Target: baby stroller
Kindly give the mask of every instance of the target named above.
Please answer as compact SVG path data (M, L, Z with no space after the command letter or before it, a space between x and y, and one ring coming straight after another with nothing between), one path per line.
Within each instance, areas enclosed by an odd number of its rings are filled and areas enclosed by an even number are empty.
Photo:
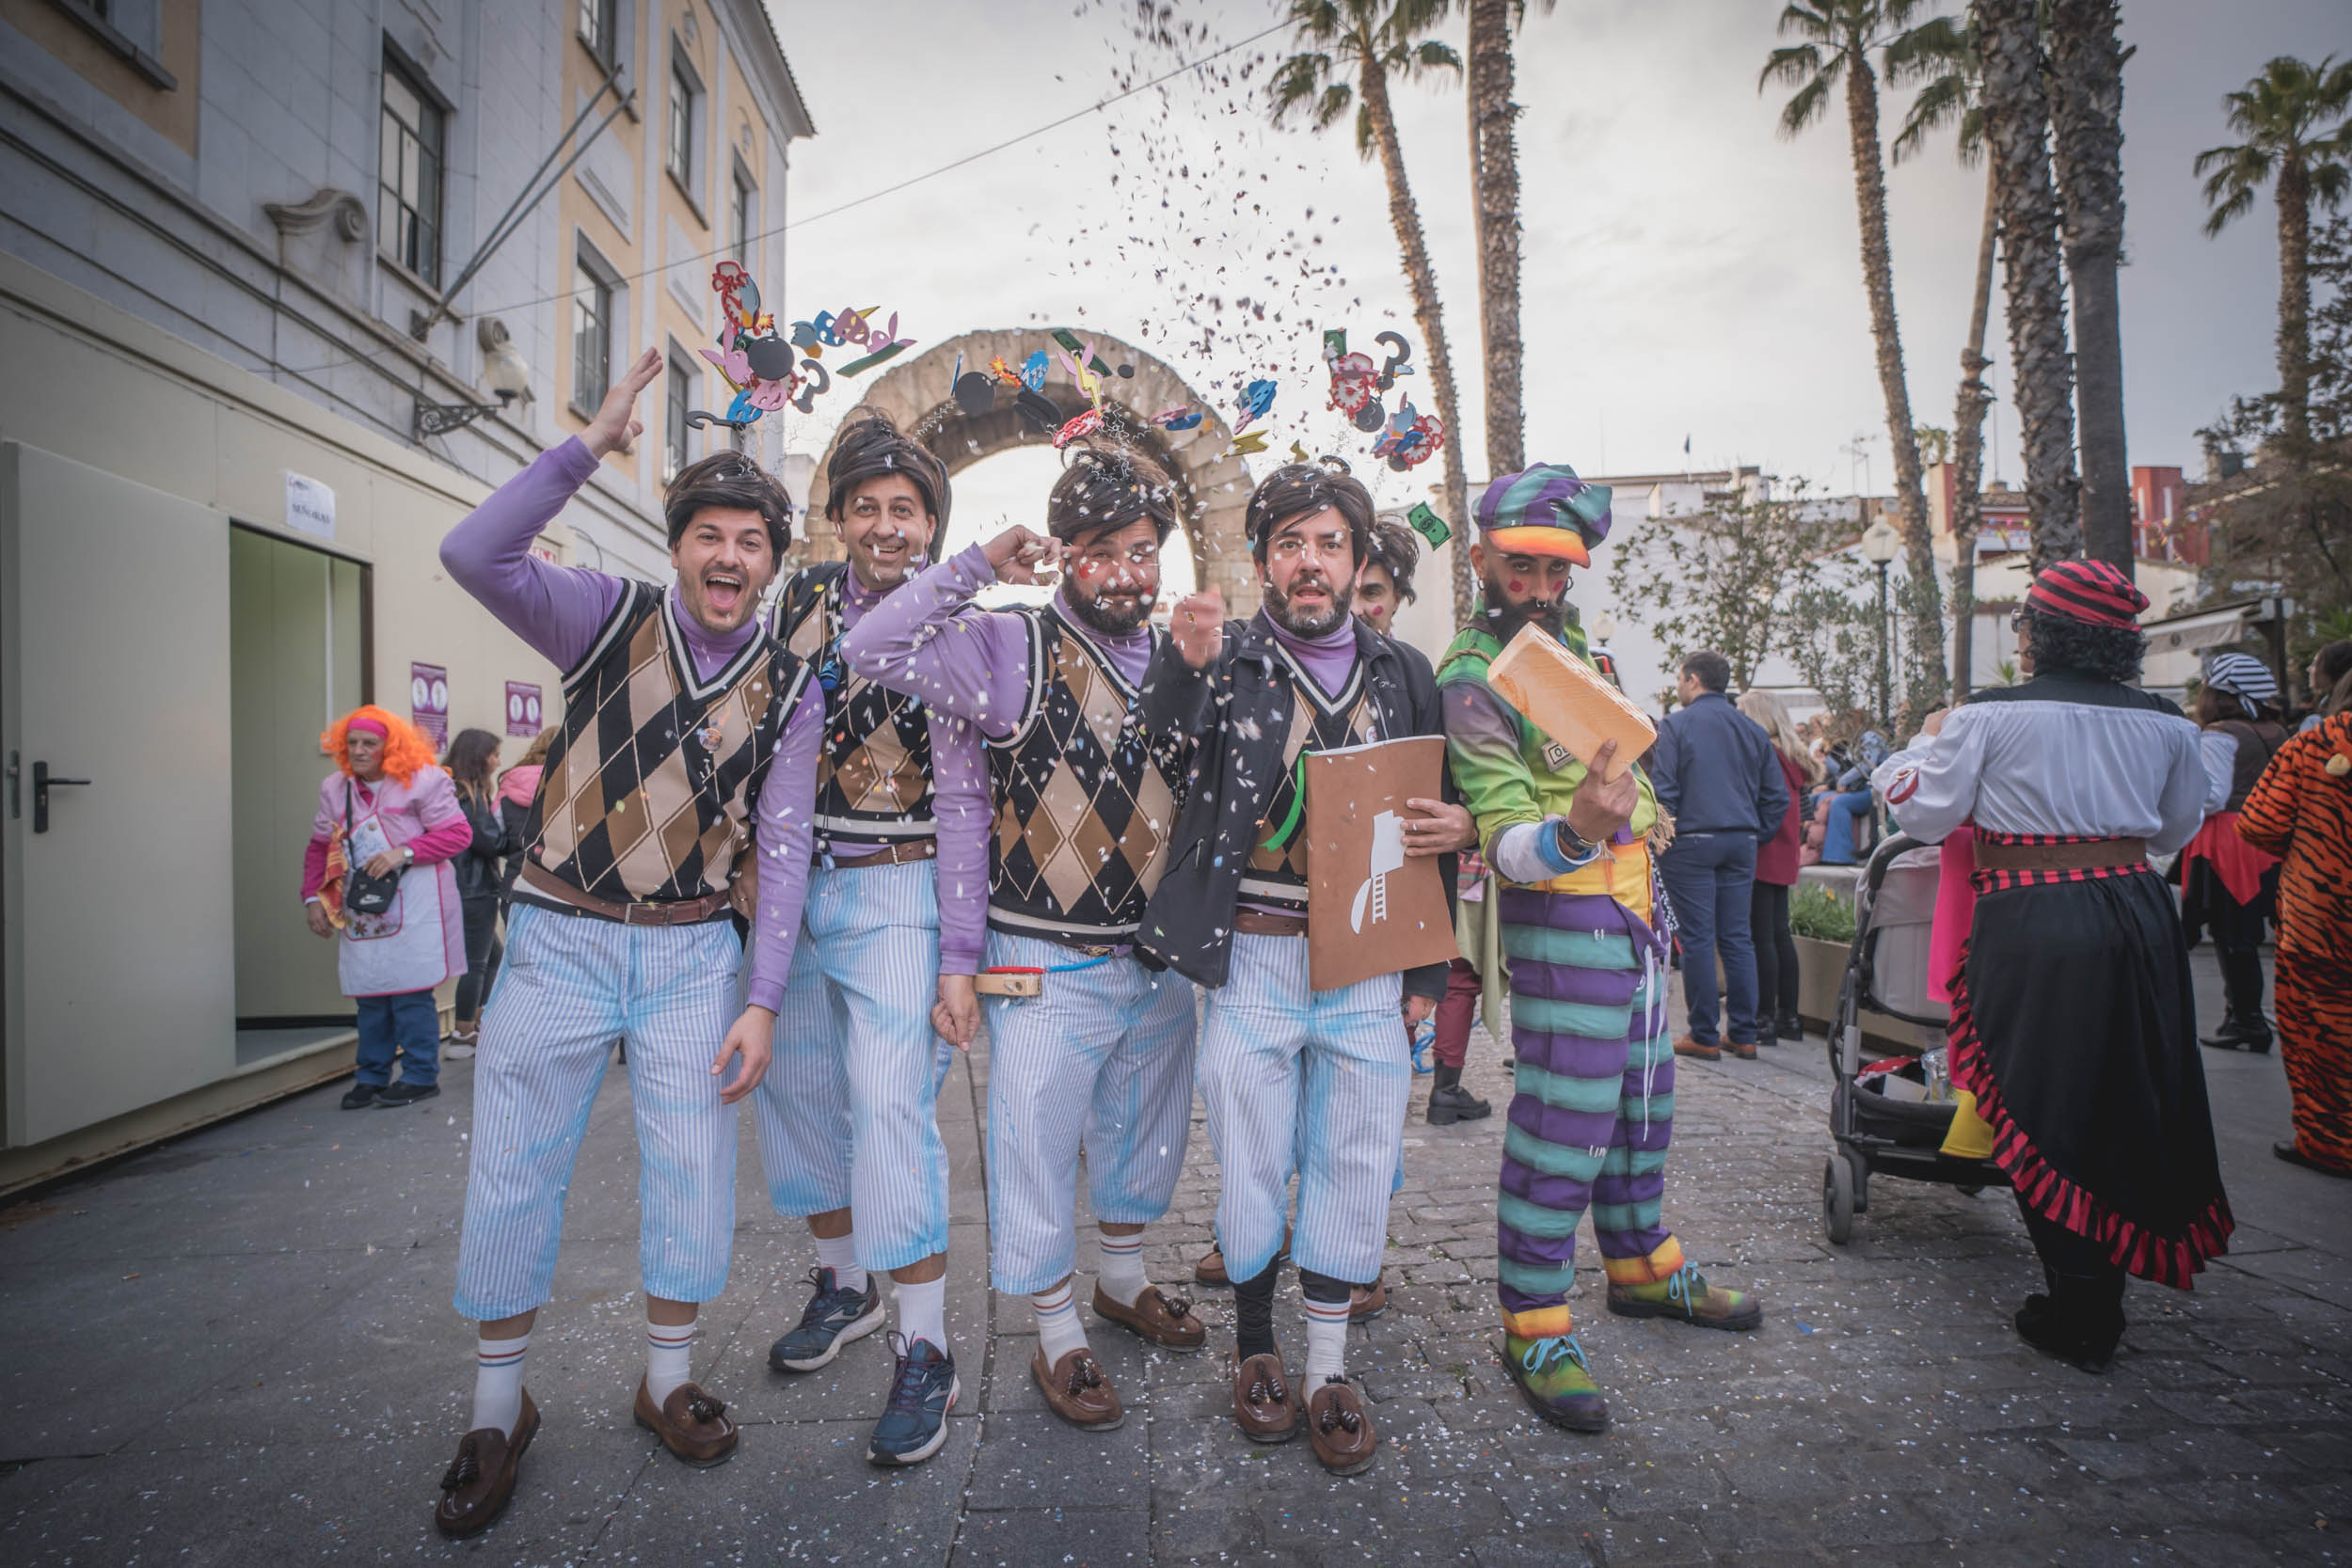
M1940 850L1897 833L1873 850L1855 892L1855 932L1828 1038L1834 1085L1829 1125L1836 1147L1824 1170L1823 1227L1834 1245L1849 1242L1855 1215L1867 1210L1870 1175L1877 1173L1955 1185L1969 1193L2009 1182L1994 1162L1942 1153L1956 1111L1943 1048L1899 1047L1896 1054L1881 1056L1864 1041L1864 1016L1874 1013L1941 1034L1948 1022L1949 1006L1929 996L1931 934L1937 895Z

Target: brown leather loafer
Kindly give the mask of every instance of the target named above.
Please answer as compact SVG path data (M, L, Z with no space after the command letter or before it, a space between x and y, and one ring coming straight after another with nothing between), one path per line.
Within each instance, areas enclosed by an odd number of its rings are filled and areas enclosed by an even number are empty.
M1351 1322L1366 1321L1381 1315L1389 1306L1389 1296L1383 1276L1377 1276L1371 1284L1351 1287L1349 1316Z
M1033 1355L1032 1373L1054 1414L1084 1431L1108 1431L1123 1424L1124 1411L1105 1374L1089 1348L1083 1346L1064 1354L1050 1369L1043 1359L1041 1348Z
M1309 1396L1306 1413L1306 1428L1314 1456L1331 1474L1344 1476L1361 1473L1373 1465L1377 1443L1375 1431L1357 1391L1342 1378L1330 1377Z
M538 1431L539 1416L527 1389L521 1393L520 1412L512 1436L493 1426L469 1432L461 1437L456 1455L440 1481L441 1496L435 1507L435 1526L444 1535L459 1539L481 1531L498 1517L512 1496L520 1459Z
M1098 1281L1091 1306L1096 1316L1120 1323L1149 1342L1174 1350L1190 1352L1201 1349L1205 1342L1205 1323L1191 1311L1190 1304L1184 1296L1168 1297L1155 1286L1145 1286L1132 1307L1121 1304L1104 1294Z
M1244 1435L1259 1443L1287 1442L1297 1433L1297 1409L1278 1352L1250 1356L1235 1365L1233 1376L1234 1414Z
M1721 1053L1742 1060L1753 1060L1757 1058L1757 1042L1742 1042L1726 1039L1720 1046Z
M725 1463L735 1452L740 1435L735 1423L725 1416L725 1404L705 1394L694 1382L688 1382L675 1387L657 1409L642 1381L635 1399L634 1414L637 1424L654 1432L675 1457L694 1467L710 1468Z
M1677 1055L1707 1061L1720 1060L1722 1053L1718 1046L1700 1042L1686 1034L1673 1041L1673 1051Z
M1196 1281L1202 1285L1218 1288L1228 1288L1231 1283L1225 1265L1220 1246L1214 1242L1209 1250L1197 1261L1193 1271Z

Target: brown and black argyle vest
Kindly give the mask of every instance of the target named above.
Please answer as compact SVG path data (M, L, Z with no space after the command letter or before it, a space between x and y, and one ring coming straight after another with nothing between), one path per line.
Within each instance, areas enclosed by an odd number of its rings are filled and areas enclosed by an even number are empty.
M850 671L836 650L843 630L842 595L847 590L848 562L831 561L796 572L779 597L772 627L775 639L811 669L824 694L827 724L818 760L813 824L816 849L820 854L834 847L868 847L936 836L928 713L920 700L883 688Z
M754 636L722 671L699 679L662 589L631 581L582 659L564 678L566 705L530 813L525 838L530 862L595 897L624 903L684 902L723 891L730 884L737 856L752 840L754 809L782 730L809 676L806 665L764 634Z
M1144 904L1159 879L1184 784L1188 748L1182 736L1148 736L1140 724L1138 690L1051 605L1017 610L1028 627L1028 706L1009 737L987 742L996 808L988 918L992 929L1080 944L1125 942L1138 929ZM1165 638L1152 631L1155 651Z
M1307 753L1335 751L1384 738L1377 706L1367 691L1365 660L1358 657L1340 693L1330 694L1278 644L1295 703L1282 750L1282 773L1272 790L1239 886L1243 904L1303 914L1308 907L1309 842L1302 759Z

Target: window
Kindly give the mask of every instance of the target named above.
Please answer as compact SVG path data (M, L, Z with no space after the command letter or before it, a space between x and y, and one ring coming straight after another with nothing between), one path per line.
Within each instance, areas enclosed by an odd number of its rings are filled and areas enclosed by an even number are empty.
M666 485L691 460L690 430L686 420L693 397L695 373L690 363L674 348L668 359L666 385L662 481Z
M738 264L750 269L752 238L755 221L755 188L739 166L734 170L728 233L729 252Z
M438 286L446 112L408 70L388 51L383 65L378 230L382 253L430 285Z
M577 410L587 416L598 409L610 387L611 356L616 290L612 278L597 266L584 247L579 258L577 285L573 299L573 336L574 377L572 400Z
M694 164L696 122L699 117L700 86L682 59L674 62L666 138L666 166L670 174L691 198L695 189Z
M580 40L594 56L610 71L615 62L618 31L617 0L578 0L578 32Z

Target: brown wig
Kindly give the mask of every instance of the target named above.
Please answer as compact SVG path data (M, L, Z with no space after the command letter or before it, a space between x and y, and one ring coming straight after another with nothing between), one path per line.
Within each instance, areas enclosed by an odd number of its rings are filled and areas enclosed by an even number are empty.
M1369 493L1359 481L1318 464L1293 463L1275 469L1251 494L1245 515L1245 532L1254 559L1263 565L1269 537L1282 522L1329 508L1338 510L1348 524L1354 558L1360 565L1371 554L1375 509Z
M1412 582L1420 553L1420 536L1404 521L1393 515L1379 515L1374 519L1368 548L1363 551L1362 565L1377 565L1388 572L1401 602L1418 602Z
M674 550L693 518L705 508L758 512L764 521L772 554L780 560L790 541L792 502L781 483L747 455L728 450L711 454L682 468L666 488L664 505L668 544Z
M922 443L900 431L887 413L873 407L853 409L835 437L827 464L827 493L823 515L837 525L844 506L861 484L884 477L902 477L913 483L938 529L946 529L952 495L943 461Z
M1053 487L1047 505L1047 531L1063 544L1077 544L1104 531L1120 529L1148 517L1153 524L1158 541L1163 544L1178 524L1174 484L1166 470L1145 451L1113 440L1098 438L1073 444L1066 453L1064 469Z

